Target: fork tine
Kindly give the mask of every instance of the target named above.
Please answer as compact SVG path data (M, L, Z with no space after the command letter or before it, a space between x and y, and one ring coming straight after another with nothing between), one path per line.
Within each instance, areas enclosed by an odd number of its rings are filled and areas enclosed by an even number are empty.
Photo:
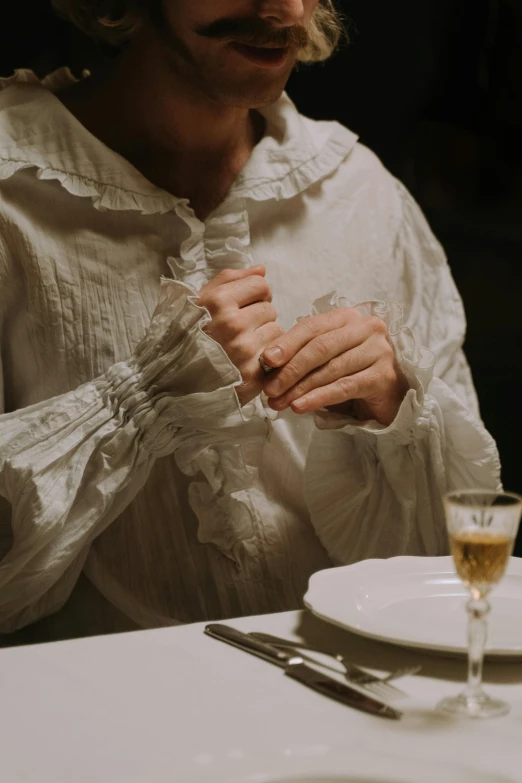
M421 671L422 668L419 664L418 666L406 667L400 668L386 677L382 679L382 682L389 682L392 680L416 674Z
M376 689L384 693L401 693L400 689L394 686L384 683L376 682L371 685Z
M376 682L370 683L364 686L368 690L385 699L390 700L399 698L405 696L405 692L393 686L389 686Z
M381 688L378 683L369 683L364 686L365 689L379 697L390 699L398 696L399 694L394 691L390 692L386 689Z

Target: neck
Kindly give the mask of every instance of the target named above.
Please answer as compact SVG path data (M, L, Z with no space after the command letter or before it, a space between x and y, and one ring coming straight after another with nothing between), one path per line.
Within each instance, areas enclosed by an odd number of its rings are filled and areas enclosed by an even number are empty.
M208 212L220 202L247 161L263 132L263 118L247 109L231 107L212 101L166 67L152 47L147 50L147 56L137 48L131 47L115 63L61 93L59 97L83 125L109 147L127 159L155 184L191 201L196 213ZM214 193L208 193L201 200L209 203L210 209L196 203L205 189L205 182Z

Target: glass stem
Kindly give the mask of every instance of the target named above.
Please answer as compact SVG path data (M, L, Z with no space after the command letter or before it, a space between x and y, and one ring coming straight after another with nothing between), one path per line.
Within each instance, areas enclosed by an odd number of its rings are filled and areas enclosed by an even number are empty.
M468 638L469 657L468 662L468 681L465 693L469 701L478 700L482 695L482 678L484 651L487 638L487 621L490 610L490 606L486 599L478 595L473 595L467 605L469 615Z

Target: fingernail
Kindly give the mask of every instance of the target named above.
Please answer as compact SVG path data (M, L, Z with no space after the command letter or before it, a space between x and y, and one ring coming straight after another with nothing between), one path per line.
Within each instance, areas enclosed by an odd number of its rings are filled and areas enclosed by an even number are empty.
M274 347L267 349L264 353L264 358L276 363L280 361L282 357L282 350L278 347Z

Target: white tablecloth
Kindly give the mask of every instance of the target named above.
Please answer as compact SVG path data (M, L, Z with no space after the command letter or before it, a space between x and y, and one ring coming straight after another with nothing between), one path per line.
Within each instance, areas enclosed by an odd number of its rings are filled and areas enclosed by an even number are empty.
M421 760L431 783L435 763L459 764L476 771L470 779L482 781L481 772L496 781L522 781L522 663L489 663L486 668L487 691L509 700L513 709L508 717L484 721L445 718L432 710L441 696L459 691L465 675L465 662L405 650L367 640L318 621L308 613L298 612L229 621L241 630L259 630L287 636L294 635L338 649L359 664L382 670L421 662L422 674L405 679L401 685L412 697L399 705L407 711L401 722L368 716L318 695L284 675L281 669L204 635L202 624L167 629L0 650L1 780L10 783L174 783L201 779L223 783L248 769L249 779L261 783L268 779L266 769L280 758L294 758L297 771L339 771L338 781L361 779L350 776L350 757L360 759L362 755ZM250 775L257 765L258 776Z

